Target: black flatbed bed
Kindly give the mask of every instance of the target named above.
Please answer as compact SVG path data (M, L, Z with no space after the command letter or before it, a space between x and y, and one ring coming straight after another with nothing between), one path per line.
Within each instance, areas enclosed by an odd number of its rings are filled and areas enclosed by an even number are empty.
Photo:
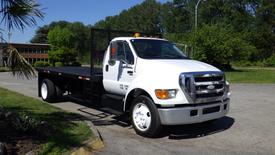
M44 67L42 68L36 68L39 73L55 74L56 75L68 77L75 78L79 79L80 77L84 78L88 78L96 80L102 80L103 77L102 68L94 68L93 73L92 75L91 72L91 68L89 67Z

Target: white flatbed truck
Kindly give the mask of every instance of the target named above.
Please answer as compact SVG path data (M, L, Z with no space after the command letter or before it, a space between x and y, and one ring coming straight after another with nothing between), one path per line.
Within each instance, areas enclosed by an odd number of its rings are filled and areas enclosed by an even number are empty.
M104 58L102 63L103 67L100 69L94 67L94 54L91 54L91 67L56 67L38 68L38 94L44 101L51 102L55 102L65 92L70 92L67 94L79 94L85 96L96 96L101 98L101 102L107 102L109 106L123 113L129 114L132 124L137 134L148 137L156 136L161 130L163 125L177 125L199 123L218 119L225 116L228 113L230 101L229 85L225 78L225 74L220 70L208 64L190 59L172 43L167 40L153 37L116 37L112 39L110 34L117 31L98 29L92 29L92 52L96 45L94 33L99 32L107 32L110 42L105 51Z

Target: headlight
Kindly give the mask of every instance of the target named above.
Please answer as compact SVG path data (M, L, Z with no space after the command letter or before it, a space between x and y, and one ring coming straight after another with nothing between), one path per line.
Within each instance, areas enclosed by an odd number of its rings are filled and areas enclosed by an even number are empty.
M228 97L232 96L231 95L230 90L230 86L228 81L226 81L225 89L226 91L224 92L226 92Z
M177 91L176 89L156 89L155 92L156 97L159 99L167 99L174 98L176 97Z

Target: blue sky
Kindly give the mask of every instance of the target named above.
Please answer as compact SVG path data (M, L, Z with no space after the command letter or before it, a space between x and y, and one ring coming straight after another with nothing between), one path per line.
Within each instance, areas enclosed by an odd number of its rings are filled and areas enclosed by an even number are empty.
M42 20L37 20L38 25L33 27L27 27L24 32L17 30L12 31L11 41L19 43L27 43L32 38L35 33L35 30L40 26L51 23L53 21L64 20L72 22L78 21L82 22L86 25L93 24L98 21L105 18L106 16L110 16L114 15L119 14L122 10L127 9L137 4L142 3L143 0L37 0L38 3L41 4L42 8L45 8L44 13L45 11L45 18ZM7 33L3 33L4 37L8 41L8 37ZM169 0L156 0L162 3ZM0 28L4 28L2 23Z

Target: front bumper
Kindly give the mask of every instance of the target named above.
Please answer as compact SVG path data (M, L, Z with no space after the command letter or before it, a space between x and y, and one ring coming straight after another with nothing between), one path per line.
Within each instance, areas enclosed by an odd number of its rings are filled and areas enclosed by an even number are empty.
M166 125L175 125L190 124L204 122L206 121L220 118L224 116L228 113L229 109L230 99L226 99L225 101L221 102L216 102L212 104L198 104L190 106L174 108L159 108L158 110L161 122L161 124Z

